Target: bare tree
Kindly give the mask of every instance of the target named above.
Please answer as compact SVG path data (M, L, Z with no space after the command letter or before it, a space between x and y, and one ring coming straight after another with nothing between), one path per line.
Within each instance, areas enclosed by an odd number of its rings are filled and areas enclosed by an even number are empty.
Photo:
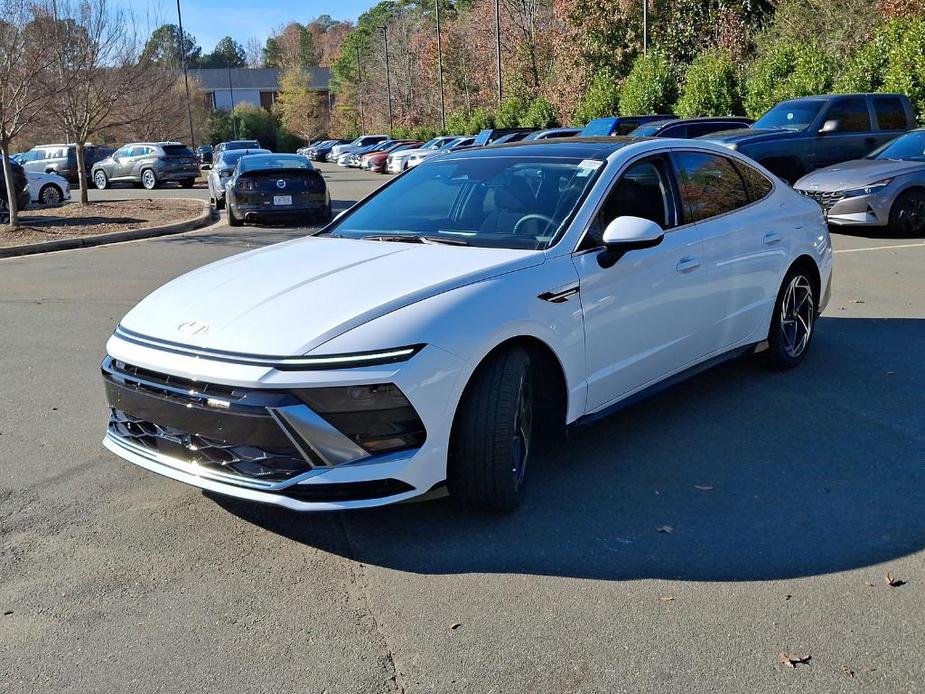
M10 227L15 228L18 224L17 190L15 190L9 158L11 141L27 127L34 123L42 116L54 94L44 83L42 78L50 62L41 35L41 24L36 22L31 3L26 0L0 0L0 147L5 185Z
M249 37L245 46L245 50L247 67L252 68L259 68L263 67L263 47L260 42L256 37Z
M140 95L153 105L174 86L172 79L159 79L157 69L143 51L143 42L134 16L121 5L104 0L48 0L49 19L52 34L46 48L52 55L51 73L59 94L53 105L53 112L68 136L76 146L80 186L80 202L88 203L85 146L90 138L104 128L114 128L130 124L146 117L146 108L125 109L120 107L126 100L136 100Z

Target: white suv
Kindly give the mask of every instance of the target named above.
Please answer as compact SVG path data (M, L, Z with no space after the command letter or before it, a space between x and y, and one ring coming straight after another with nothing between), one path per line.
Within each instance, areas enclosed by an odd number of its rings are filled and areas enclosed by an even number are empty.
M328 161L334 162L338 161L339 157L344 154L351 153L363 148L389 139L388 135L364 135L345 145L337 145L333 147L328 155Z

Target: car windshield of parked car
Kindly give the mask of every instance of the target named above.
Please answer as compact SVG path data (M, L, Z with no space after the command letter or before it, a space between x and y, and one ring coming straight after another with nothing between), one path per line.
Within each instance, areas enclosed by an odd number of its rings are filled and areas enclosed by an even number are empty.
M526 157L499 156L431 161L413 169L374 195L324 232L337 237L383 241L401 241L518 249L543 250L555 243L596 178L604 162L596 160L534 156Z
M259 154L244 155L238 162L238 167L240 172L246 172L258 170L277 169L296 169L311 170L314 168L308 159L300 155L285 155L273 154L269 155Z
M657 135L658 133L666 123L664 122L656 122L637 127L627 134L632 137L649 137Z
M616 119L607 117L609 118L600 118L591 120L580 133L580 137L610 136L610 134Z
M775 106L751 126L756 129L766 128L773 129L804 130L812 124L825 102L820 100L783 102Z
M259 149L260 147L259 142L255 141L236 141L228 142L224 144L224 150L241 149Z
M233 168L238 161L240 159L245 156L252 156L257 154L270 153L265 150L233 150L223 152L220 156L219 164L218 168Z
M908 133L892 140L869 154L867 158L872 159L918 161L925 161L925 130Z

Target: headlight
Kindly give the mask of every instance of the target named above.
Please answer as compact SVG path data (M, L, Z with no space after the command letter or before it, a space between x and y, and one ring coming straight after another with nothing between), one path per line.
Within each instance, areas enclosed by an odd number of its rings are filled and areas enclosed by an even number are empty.
M342 433L372 454L390 453L420 447L427 436L423 423L411 404L396 385L389 383L370 385L305 389L296 393L303 402Z
M893 178L888 178L870 184L866 187L842 191L843 197L854 197L868 195L878 191L892 182Z

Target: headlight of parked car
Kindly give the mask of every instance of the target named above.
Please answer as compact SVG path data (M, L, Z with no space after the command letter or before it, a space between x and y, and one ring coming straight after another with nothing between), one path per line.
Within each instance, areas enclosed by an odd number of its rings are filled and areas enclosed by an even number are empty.
M869 195L879 190L888 185L892 182L893 178L888 178L870 184L866 187L842 191L844 197L854 197L866 195Z
M380 454L418 448L424 443L426 432L423 423L412 405L396 385L388 383L359 386L313 388L296 392L298 397L330 424L371 454Z

